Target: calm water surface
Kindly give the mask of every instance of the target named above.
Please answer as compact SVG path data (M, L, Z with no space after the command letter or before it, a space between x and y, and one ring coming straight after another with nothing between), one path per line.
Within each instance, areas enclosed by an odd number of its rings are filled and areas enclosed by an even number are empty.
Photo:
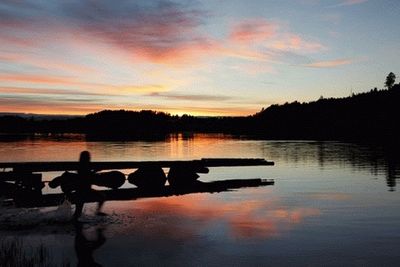
M65 209L17 209L6 207L1 208L0 223L0 236L3 241L15 238L23 241L23 253L31 253L36 246L43 245L48 252L50 264L59 265L69 263L74 267L77 263L77 255L85 253L102 266L132 266L155 265L180 266L195 265L218 266L222 265L245 266L398 266L400 259L400 215L399 210L400 196L395 184L400 174L400 164L396 149L379 146L334 142L242 140L220 135L177 135L158 142L133 141L129 142L88 142L78 137L63 139L42 138L0 143L0 162L13 161L34 161L77 160L81 150L90 150L94 161L196 159L206 157L260 157L275 161L275 166L221 168L211 168L209 174L200 176L202 181L251 178L275 178L275 185L213 194L195 194L165 198L157 198L132 201L107 201L104 210L110 215L105 218L93 216L94 206L90 204L85 206L85 224L82 230L78 230L68 223L56 217L65 214ZM97 249L88 240L95 240L104 236ZM50 179L56 175L49 173L45 178Z

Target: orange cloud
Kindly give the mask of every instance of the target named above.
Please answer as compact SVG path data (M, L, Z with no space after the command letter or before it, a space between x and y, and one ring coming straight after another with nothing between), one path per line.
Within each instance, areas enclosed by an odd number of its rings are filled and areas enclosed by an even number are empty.
M259 111L260 107L244 107L240 106L234 107L215 107L214 105L207 107L186 106L180 107L165 107L160 110L173 114L183 115L184 114L188 114L196 116L247 116L255 113ZM158 108L155 109L159 110Z
M106 84L91 82L80 81L77 77L67 76L62 76L38 74L16 73L4 73L0 75L0 82L32 84L38 85L72 87L75 93L80 94L107 95L121 95L146 93L163 92L167 91L168 89L167 85L154 84L132 85L120 85ZM28 93L27 87L5 86L0 88L3 92L8 91L20 92L24 91ZM51 89L50 88L43 91L46 94L59 94L63 92L65 93L69 90ZM37 92L40 95L40 91L32 87L31 93ZM77 86L80 90L76 91ZM91 92L87 92L87 90L91 90Z
M315 62L308 64L303 65L307 67L318 68L331 68L340 66L345 65L352 64L353 62L352 60L348 59L336 59L338 60L322 61Z
M2 97L4 98L0 98L0 102L1 112L8 112L12 113L17 112L26 113L49 114L81 115L95 112L104 109L108 106L103 103L78 103L74 102L70 103L59 101L51 101L44 99L32 99L26 98L22 99L14 98L6 98Z
M37 75L22 73L13 73L9 74L5 73L1 73L3 74L0 74L0 81L5 82L24 82L29 83L50 84L59 84L63 85L74 84L80 84L74 78L70 77L60 77L45 75Z

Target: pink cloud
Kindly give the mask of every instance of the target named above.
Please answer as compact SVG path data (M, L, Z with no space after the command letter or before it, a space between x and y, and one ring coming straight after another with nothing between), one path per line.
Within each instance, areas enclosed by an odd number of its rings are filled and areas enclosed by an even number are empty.
M334 60L326 61L322 61L314 62L309 64L303 65L307 67L320 68L332 68L344 65L352 64L354 62L350 59L338 59Z
M353 5L360 4L367 2L369 0L346 0L336 5L332 6L333 7L349 6Z
M116 47L131 54L135 58L144 58L153 62L162 63L175 62L189 58L203 55L213 49L214 41L206 35L202 34L199 29L202 24L204 12L190 5L179 4L171 1L156 1L147 3L143 1L121 1L118 5L112 4L108 1L103 0L95 1L83 0L74 2L59 2L56 6L37 3L30 5L21 5L17 3L9 2L6 10L0 18L0 24L4 30L0 33L9 44L13 43L19 46L29 46L33 47L46 44L42 39L46 39L51 42L56 42L63 37L63 33L73 33L78 39L82 36L88 40Z
M208 36L201 33L199 29L202 24L202 20L204 16L204 12L191 6L180 4L170 1L157 1L152 3L123 1L121 5L112 5L107 1L80 1L83 3L78 4L67 10L70 14L69 15L76 18L76 28L108 44L119 48L135 57L144 58L153 62L160 63L174 63L204 54L213 49L215 42Z
M278 26L277 24L267 21L263 19L249 19L238 23L235 25L233 27L230 34L230 39L237 42L259 42L270 38L274 36L277 30Z
M279 61L279 52L308 53L315 53L326 49L324 45L316 41L309 40L297 34L292 32L279 23L268 21L264 19L247 19L233 25L228 39L229 43L225 47L224 54L254 61L264 61L275 62Z
M272 42L271 47L278 50L283 51L289 51L309 53L313 53L318 52L325 49L323 45L318 42L313 41L309 41L305 39L299 35L291 33L287 33L289 34L284 34L277 39Z
M172 65L197 62L205 58L220 57L226 56L240 58L252 61L268 61L271 57L271 49L303 51L308 52L321 50L322 45L316 42L307 41L303 38L293 33L282 32L278 23L259 18L246 19L233 25L227 38L216 39L201 30L207 13L193 5L187 5L169 1L156 1L147 4L141 1L133 2L123 0L118 6L104 0L95 1L83 0L75 2L62 2L54 7L39 2L32 5L18 5L10 2L7 15L0 19L0 23L6 25L7 30L1 33L8 44L16 44L20 47L25 45L24 51L34 52L43 51L50 44L54 47L64 47L78 43L91 44L93 50L102 47L106 52L123 53L131 60ZM59 69L63 68L68 71L78 69L72 64L60 64L35 60L29 60L25 62L41 67L49 66ZM52 16L47 15L51 12ZM66 36L70 37L69 41Z

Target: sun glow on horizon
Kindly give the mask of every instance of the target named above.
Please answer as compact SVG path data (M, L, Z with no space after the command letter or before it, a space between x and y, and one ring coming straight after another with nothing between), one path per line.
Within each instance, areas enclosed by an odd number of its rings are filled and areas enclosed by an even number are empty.
M94 2L86 0L72 2L56 1L52 4L24 0L19 2L7 1L0 5L0 112L13 112L82 115L106 109L153 110L179 115L188 114L198 116L248 116L275 103L316 100L320 96L347 96L350 87L353 93L383 86L382 78L390 71L400 68L397 45L400 35L397 25L400 6L386 1L375 2L365 0L357 1L329 0L330 4L320 1L255 1L246 8L235 2L229 4L218 2L176 0L124 1L116 5L103 0ZM385 18L377 16L379 10L385 10ZM356 29L346 27L354 24L361 25ZM368 34L372 31L378 33L372 37Z

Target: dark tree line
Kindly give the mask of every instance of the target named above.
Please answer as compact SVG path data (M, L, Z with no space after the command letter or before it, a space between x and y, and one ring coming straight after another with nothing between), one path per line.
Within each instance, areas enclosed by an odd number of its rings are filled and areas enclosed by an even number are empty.
M332 98L326 99L322 98L317 101L306 103L293 102L282 105L273 105L257 114L251 118L256 122L253 129L260 135L270 138L297 139L347 139L362 140L383 138L386 140L392 140L396 139L399 133L398 126L398 117L400 113L400 84L392 86L391 90L377 90L376 88L366 93L362 93L344 98Z
M359 140L381 139L395 141L399 135L398 125L398 114L400 114L400 84L394 84L395 77L389 74L386 83L388 90L380 90L376 89L344 98L321 98L317 101L305 103L294 102L281 105L273 105L251 116L243 117L196 117L187 115L175 116L165 113L146 110L140 111L131 111L121 110L115 111L105 110L82 117L55 119L46 119L24 118L16 116L0 116L0 133L17 134L48 133L60 134L65 133L84 133L88 138L117 139L156 138L173 132L211 132L252 135L259 138L278 139L307 139L344 140L348 139Z

